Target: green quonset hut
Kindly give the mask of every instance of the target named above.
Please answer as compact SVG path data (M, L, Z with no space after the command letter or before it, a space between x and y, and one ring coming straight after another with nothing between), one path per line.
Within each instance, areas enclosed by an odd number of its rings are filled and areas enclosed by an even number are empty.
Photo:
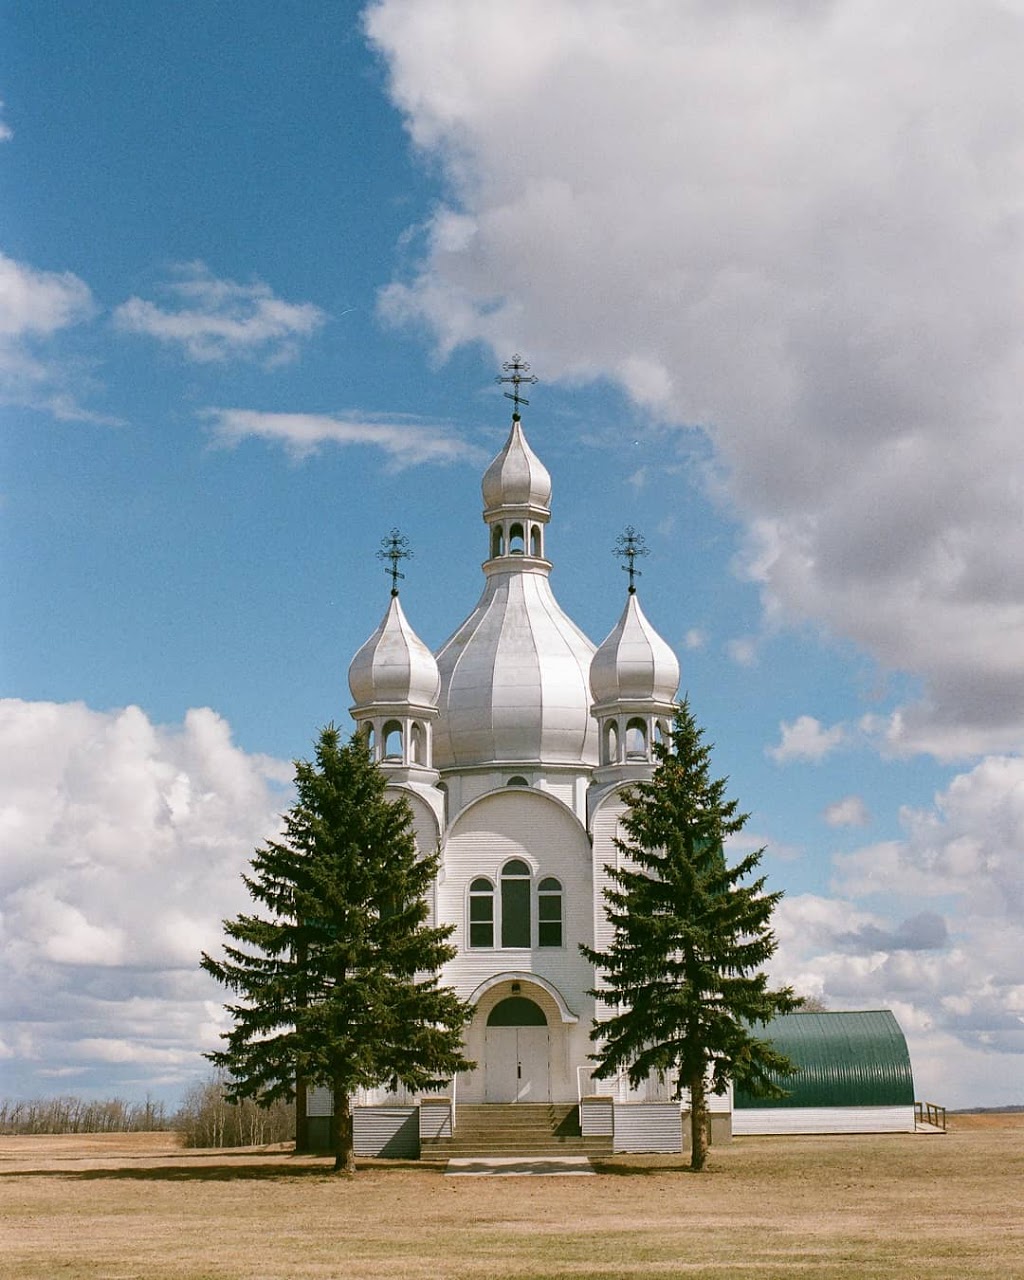
M905 1037L891 1010L861 1012L796 1013L778 1017L769 1024L764 1034L799 1068L795 1075L777 1081L789 1094L781 1100L757 1098L737 1087L734 1096L733 1127L734 1134L775 1134L914 1131L914 1084Z

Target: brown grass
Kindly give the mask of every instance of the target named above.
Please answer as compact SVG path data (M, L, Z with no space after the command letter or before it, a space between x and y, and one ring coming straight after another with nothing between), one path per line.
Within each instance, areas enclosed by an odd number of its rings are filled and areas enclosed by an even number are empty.
M692 1176L677 1157L619 1157L599 1162L597 1178L450 1179L429 1164L365 1162L355 1180L333 1178L325 1161L276 1150L181 1151L169 1134L0 1138L0 1274L7 1280L132 1280L276 1280L407 1277L411 1280L546 1280L550 1277L618 1278L695 1276L822 1280L839 1277L947 1280L952 1277L1024 1277L1024 1118L952 1117L948 1135L742 1139L712 1150L708 1172Z

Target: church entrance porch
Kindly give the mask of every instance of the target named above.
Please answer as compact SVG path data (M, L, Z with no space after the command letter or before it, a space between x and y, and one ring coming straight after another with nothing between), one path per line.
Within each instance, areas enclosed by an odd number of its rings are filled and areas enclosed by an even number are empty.
M542 1103L550 1100L550 1033L544 1011L533 1001L521 996L511 996L496 1004L488 1017L485 1035L485 1098L487 1103Z

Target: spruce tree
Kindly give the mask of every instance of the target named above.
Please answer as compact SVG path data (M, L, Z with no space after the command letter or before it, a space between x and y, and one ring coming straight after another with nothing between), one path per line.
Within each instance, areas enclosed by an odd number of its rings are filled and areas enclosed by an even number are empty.
M265 910L225 921L224 960L202 954L202 967L242 999L226 1007L235 1021L223 1049L205 1056L228 1073L230 1097L254 1097L266 1103L304 1093L305 1086L327 1086L333 1097L332 1143L337 1171L355 1172L350 1097L356 1090L385 1084L418 1090L439 1086L472 1065L461 1054L462 1032L471 1010L452 990L439 984L438 971L456 952L448 941L453 926L429 927L427 893L437 871L437 852L417 856L408 802L385 797L386 780L372 760L364 737L359 734L343 745L333 724L320 733L313 762L296 761L296 802L285 817L284 836L257 849L244 880L251 896Z
M598 970L602 984L594 993L611 1011L606 1021L596 1021L590 1037L597 1043L595 1075L606 1078L624 1071L635 1088L651 1073L675 1080L675 1097L689 1091L691 1115L691 1169L703 1169L706 1157L707 1092L724 1093L731 1077L762 1097L785 1094L770 1077L791 1074L793 1067L754 1028L801 1005L791 988L770 989L762 966L777 948L769 921L782 893L764 893L765 877L742 884L758 865L764 850L757 850L730 867L723 852L726 838L742 830L748 816L737 811L737 801L725 799L726 780L710 778L710 750L685 701L676 716L669 742L655 745L657 766L651 781L634 784L624 795L631 807L621 822L627 839L615 841L624 865L607 869L614 883L604 894L615 937L606 953L580 948Z

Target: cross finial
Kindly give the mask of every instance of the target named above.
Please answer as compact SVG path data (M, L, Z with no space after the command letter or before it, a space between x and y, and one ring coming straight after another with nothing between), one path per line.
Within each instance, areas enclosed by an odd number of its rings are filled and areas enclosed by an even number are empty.
M529 401L524 397L520 395L520 386L524 384L534 385L540 380L535 376L528 376L531 365L523 360L517 352L510 362L505 362L502 367L506 376L499 376L494 380L499 384L511 383L514 390L504 392L505 397L513 400L514 406L513 421L520 421L519 404L529 405Z
M390 565L383 570L392 577L391 597L395 597L399 595L398 581L406 576L398 570L400 560L412 558L414 553L409 549L409 539L402 534L398 528L392 528L388 536L381 540L381 548L376 554L378 559L390 561Z
M622 534L617 537L613 553L618 557L627 561L621 568L629 574L628 594L635 594L636 589L634 580L635 576L642 576L641 571L635 568L635 561L638 556L645 556L649 554L643 535L637 531L632 525L627 525Z

